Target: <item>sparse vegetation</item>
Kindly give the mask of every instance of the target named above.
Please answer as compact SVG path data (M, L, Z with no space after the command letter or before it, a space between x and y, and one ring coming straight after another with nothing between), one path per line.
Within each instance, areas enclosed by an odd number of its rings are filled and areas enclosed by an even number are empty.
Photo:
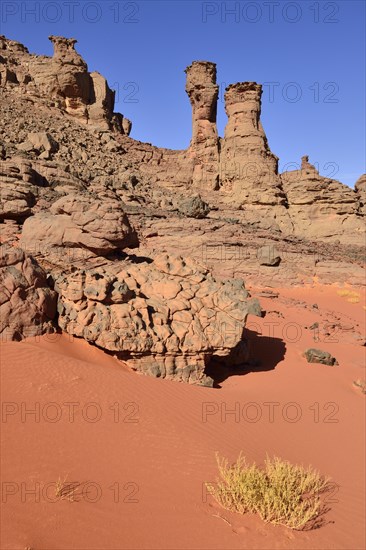
M227 459L217 457L217 461L220 477L215 485L207 484L208 489L217 501L226 509L244 514L248 512L259 514L262 520L297 530L310 529L322 525L322 517L326 509L320 495L329 489L329 479L323 477L311 467L306 468L302 466L294 465L277 457L272 458L266 457L264 468L259 468L255 463L249 464L241 454L233 465L229 465Z
M360 299L359 295L352 295L354 296L350 296L347 300L348 302L353 303L359 303Z
M358 379L353 382L353 385L357 387L363 394L366 394L366 380L364 379Z
M360 294L354 291L352 291L348 289L342 289L338 291L337 290L337 294L348 299L346 300L351 303L359 303L360 301Z
M342 289L337 291L337 294L342 297L348 296L350 294L350 290L346 289Z
M76 499L76 491L81 484L78 482L67 482L67 475L63 480L60 476L55 485L55 496L62 500L68 500L73 503Z

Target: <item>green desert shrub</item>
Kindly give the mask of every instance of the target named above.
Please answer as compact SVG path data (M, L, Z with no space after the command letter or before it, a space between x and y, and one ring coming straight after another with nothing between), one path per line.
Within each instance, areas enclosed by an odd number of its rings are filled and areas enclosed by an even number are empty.
M248 512L259 514L262 520L297 530L313 528L319 524L319 519L326 510L320 496L329 489L329 479L323 478L314 468L295 465L276 457L272 459L266 458L264 468L259 468L255 463L251 464L247 463L245 458L241 454L234 464L229 465L227 459L216 457L220 476L215 484L207 484L208 490L224 508L244 514Z

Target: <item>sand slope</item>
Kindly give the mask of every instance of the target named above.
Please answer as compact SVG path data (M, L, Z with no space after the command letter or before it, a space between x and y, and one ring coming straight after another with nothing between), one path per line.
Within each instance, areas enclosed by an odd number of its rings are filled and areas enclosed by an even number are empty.
M342 319L362 326L365 313L361 304L352 304L336 294L336 288L320 288L281 291L281 299L260 299L268 314L263 319L251 318L250 328L255 355L263 361L256 372L233 374L223 371L217 375L218 389L202 388L144 377L129 371L112 357L82 341L63 335L45 337L21 343L5 343L1 345L2 419L2 549L174 549L277 549L361 549L365 547L364 526L365 397L352 385L353 380L364 377L365 347L347 341L343 336L335 342L314 342L312 332L304 328L329 312L338 312ZM249 459L262 462L267 452L298 463L311 464L338 484L329 499L328 525L310 532L297 532L265 524L257 517L230 513L220 508L204 489L204 483L216 478L215 451L234 460L242 450ZM311 346L325 349L337 356L340 366L308 365L302 356L303 349ZM73 502L62 500L54 502L54 482L63 477L80 483ZM39 417L24 412L39 406ZM294 338L295 323L302 328L298 338ZM302 306L316 303L318 310ZM255 336L255 328L263 334ZM26 493L35 488L35 495Z

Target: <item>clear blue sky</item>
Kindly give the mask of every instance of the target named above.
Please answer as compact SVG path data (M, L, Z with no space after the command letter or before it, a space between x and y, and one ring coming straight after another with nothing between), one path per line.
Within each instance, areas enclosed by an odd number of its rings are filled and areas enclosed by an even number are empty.
M77 0L36 1L1 0L1 33L26 45L32 53L52 55L52 46L47 37L52 34L78 38L77 50L83 55L91 70L98 70L118 92L117 110L133 121L132 137L161 146L177 149L187 147L191 136L191 108L184 90L185 82L184 68L194 60L209 60L217 63L220 92L230 83L251 80L264 84L262 120L272 151L280 157L280 170L297 162L307 153L323 175L332 176L351 186L365 169L365 4L363 0L327 1L299 0L295 2L281 0L235 1L132 1L104 0L100 2ZM218 115L219 134L223 135L226 119L222 93L220 93Z

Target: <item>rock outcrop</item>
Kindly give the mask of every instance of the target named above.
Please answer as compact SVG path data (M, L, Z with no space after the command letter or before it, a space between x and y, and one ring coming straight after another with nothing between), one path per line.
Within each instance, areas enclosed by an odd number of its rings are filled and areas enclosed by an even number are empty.
M32 163L24 159L17 157L11 159L0 161L0 194L1 198L0 205L0 221L10 219L21 221L30 216L32 212L32 208L35 204L39 191L39 186L44 185L44 179L32 167Z
M362 243L365 233L365 225L361 210L362 199L361 195L362 183L356 191L333 179L322 177L317 170L309 161L308 156L303 156L301 169L283 173L281 177L288 202L288 211L293 223L293 233L298 236L305 235L310 239L317 239L336 241L346 239L348 243Z
M242 281L236 280L218 282L203 268L188 260L163 254L156 257L152 263L137 263L125 262L87 271L80 270L57 278L55 287L59 294L58 310L59 314L59 325L64 331L92 342L104 349L114 352L134 369L153 376L212 386L212 381L205 374L205 368L212 357L220 357L222 362L235 348L240 348L240 356L236 363L243 364L249 359L248 346L242 337L246 319L251 307Z
M243 202L253 205L267 205L285 204L285 196L281 189L281 182L278 172L278 158L270 151L265 133L260 120L262 86L254 82L241 82L227 87L225 94L225 108L228 118L221 150L220 161L220 182L223 190L233 190L235 194L240 195Z
M54 100L54 104L82 122L91 126L106 130L113 130L128 135L131 129L131 123L120 114L114 112L115 92L110 89L105 78L97 72L89 73L86 62L75 49L76 39L50 35L49 38L54 47L54 54L52 58L44 56L32 56L27 49L18 43L0 36L0 85L4 87L18 85L23 93L38 94L50 100Z
M354 189L357 195L359 206L359 213L364 216L366 216L366 174L364 174L356 181Z
M186 88L193 110L192 144L184 152L164 149L129 138L131 123L114 111L114 94L100 73L89 73L85 62L75 49L75 40L51 36L55 51L53 57L31 55L20 43L0 37L1 132L0 137L1 238L10 251L4 264L5 290L3 307L7 337L15 339L52 330L55 294L46 281L56 282L59 327L114 353L135 369L150 375L210 385L205 369L210 362L240 365L249 359L248 343L242 338L247 314L261 315L260 303L250 301L242 280L269 287L319 282L364 285L363 221L365 213L365 177L360 177L353 190L334 180L323 178L304 156L301 170L278 174L278 158L271 152L260 119L262 86L251 81L228 86L225 97L228 122L223 139L217 135L216 114L218 95L215 64L195 61L186 71ZM176 258L177 251L186 258Z
M55 330L53 322L56 312L56 293L48 286L46 272L37 264L35 260L20 249L2 245L0 249L0 337L2 341L20 340L26 337L39 335Z
M138 238L122 208L120 201L107 195L102 199L87 193L74 195L69 193L52 204L49 212L40 213L28 218L24 224L20 241L21 247L35 256L41 255L56 265L65 263L65 248L80 249L79 258L85 260L90 257L105 256L115 251L120 251L127 247L132 248L138 246Z
M190 146L190 153L194 160L194 166L192 178L192 184L194 188L209 190L216 190L219 186L219 176L218 172L219 164L219 140L216 123L218 94L219 88L216 82L216 66L214 63L202 61L195 61L185 70L186 74L186 91L189 97L192 107L192 138Z
M278 158L271 151L260 119L262 86L255 82L241 82L229 85L225 93L225 107L228 119L223 139L218 136L216 121L218 86L216 82L216 64L206 61L194 61L186 70L186 90L192 106L192 138L189 148L183 152L162 149L130 139L131 122L114 111L114 94L101 74L88 72L87 64L75 49L76 39L50 36L54 49L53 57L31 55L25 47L16 42L0 37L0 67L1 89L13 97L47 107L49 114L61 111L80 123L86 124L91 132L100 131L100 145L105 153L116 154L111 166L104 166L106 172L116 173L116 166L123 160L132 170L137 180L145 182L144 193L149 188L149 194L162 205L173 203L175 198L165 197L165 191L184 193L199 193L212 210L235 212L235 217L239 222L265 229L279 231L284 235L294 235L304 238L339 241L345 244L362 244L365 234L362 227L365 214L365 187L361 179L354 191L337 181L322 177L304 157L301 170L278 174ZM42 131L55 141L31 139L32 131L17 145L18 151L27 158L34 156L46 160L64 157L65 149L60 138L45 126ZM85 163L88 159L88 151L81 151L80 157ZM6 150L6 159L11 157Z

